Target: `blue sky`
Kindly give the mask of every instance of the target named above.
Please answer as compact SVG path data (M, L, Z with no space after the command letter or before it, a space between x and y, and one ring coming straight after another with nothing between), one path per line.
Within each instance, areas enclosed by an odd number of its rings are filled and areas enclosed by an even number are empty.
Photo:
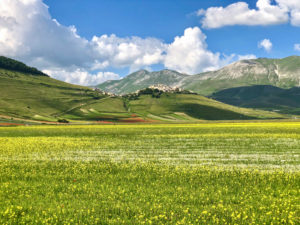
M76 25L79 34L89 39L94 35L109 34L115 34L121 37L131 36L148 37L155 37L163 40L168 43L172 42L175 36L182 35L185 28L197 26L201 27L200 18L196 16L196 12L200 9L206 9L210 7L222 6L225 7L238 1L234 0L211 0L207 1L197 0L106 0L64 0L60 1L46 0L45 2L50 8L51 15L65 25ZM209 48L213 51L217 51L228 54L234 53L243 54L254 54L260 57L283 57L295 54L299 54L294 49L294 44L300 42L300 28L292 26L290 24L263 26L237 26L225 27L218 29L202 29L207 36L207 41ZM270 39L274 46L271 52L266 52L262 49L257 48L258 42L265 38ZM251 8L256 8L256 0L246 1Z
M193 74L220 68L239 59L260 57L279 58L300 54L300 0L211 0L207 1L197 0L64 0L57 1L50 0L1 0L0 5L0 54L21 60L46 72L55 78L76 84L91 85L110 79L117 79L139 69L157 70L166 68L189 74Z

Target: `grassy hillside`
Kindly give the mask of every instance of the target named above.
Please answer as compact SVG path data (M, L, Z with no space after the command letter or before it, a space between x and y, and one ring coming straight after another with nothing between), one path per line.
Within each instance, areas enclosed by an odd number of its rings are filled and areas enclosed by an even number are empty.
M267 110L274 110L283 113L295 114L300 115L300 88L296 87L289 89L282 89L277 87L265 85L260 85L258 86L250 86L234 88L226 89L222 91L213 94L211 97L219 101L229 104L239 106L239 107L256 108Z
M129 101L128 106L130 112L139 114L147 118L152 118L157 120L172 121L218 120L250 119L265 118L282 118L282 115L275 113L258 110L240 108L224 104L208 98L199 95L187 94L163 93L159 98L153 97L150 95L141 95L138 99Z
M120 97L111 97L107 96L103 98L96 101L91 101L90 103L82 105L73 109L70 111L61 115L65 118L72 120L81 120L98 121L117 122L132 117L131 113L128 112L125 106L124 99Z
M51 78L47 76L38 76L31 74L8 70L0 69L0 114L15 117L40 120L56 121L63 112L68 112L70 109L96 101L96 97L101 98L105 96L99 96L91 89L84 87L68 84Z
M23 63L3 56L0 56L0 68L2 68L8 70L20 72L24 73L28 73L34 75L43 76L47 76L47 75L40 71L35 68L31 67L28 66Z
M164 93L158 98L154 98L150 95L140 95L135 101L120 97L111 97L103 95L96 96L96 92L88 88L69 84L52 79L46 76L38 76L0 69L0 115L4 115L19 118L47 121L56 121L60 118L64 118L70 120L86 120L120 122L140 121L138 119L142 118L146 121L163 121L168 122L193 121L201 119L214 120L237 119L272 118L276 118L283 117L278 114L239 108L223 104L218 102L198 95L184 94Z
M45 121L56 122L63 119L70 121L130 122L174 122L204 120L222 120L245 119L268 118L282 118L283 116L278 114L261 111L256 111L248 109L243 109L231 106L194 94L163 93L158 96L153 96L146 93L134 98L126 97L114 97L102 94L89 88L70 84L56 80L38 72L34 74L34 70L30 72L30 66L27 73L18 71L18 66L8 69L0 68L0 118L6 123L11 122L11 118L15 121L26 121L31 123L35 121ZM171 76L177 76L175 72L169 71Z

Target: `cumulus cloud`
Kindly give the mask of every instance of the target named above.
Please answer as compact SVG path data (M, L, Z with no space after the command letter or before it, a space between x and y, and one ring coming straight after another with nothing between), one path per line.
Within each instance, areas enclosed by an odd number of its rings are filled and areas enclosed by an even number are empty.
M300 26L300 0L276 0L280 7L285 8L290 14L290 21L292 25L296 26Z
M166 49L167 45L161 41L157 39L153 38L149 38L143 39L139 37L123 38L118 37L115 35L103 35L99 37L94 36L91 42L93 48L97 53L97 60L101 60L100 68L105 62L104 66L123 67L131 67L133 70L148 66L155 64L162 63L164 58L163 54Z
M263 40L258 43L258 47L261 48L263 48L265 51L269 52L271 51L273 46L272 42L268 39L265 39Z
M83 69L91 75L91 71L108 69L109 68L119 68L128 67L136 69L163 62L163 54L166 45L159 40L154 38L149 38L143 39L138 37L120 38L114 35L103 35L99 37L95 36L92 40L87 40L79 36L74 26L67 27L62 25L49 14L48 7L40 0L0 0L0 54L18 59L38 68L43 70L56 71L53 75L62 70L62 76L57 76L61 79L67 76L64 71L70 72L70 77L73 74L85 76L85 73L78 73ZM77 80L81 84L85 84L84 79L72 79L73 83Z
M109 71L113 71L122 68L127 68L132 71L144 68L151 68L154 64L159 64L163 65L167 68L177 70L184 73L192 74L217 69L231 62L236 55L225 56L219 53L210 51L206 43L206 36L199 27L187 28L182 36L176 37L172 43L167 43L155 38L125 37L119 37L113 34L111 35L104 34L99 36L94 36L90 41L78 35L77 31L75 26L65 26L61 24L56 20L52 18L48 10L48 6L44 4L42 0L0 0L0 55L11 57L22 61L30 65L39 68L53 77L67 82L84 85L94 85L110 79L119 79L118 75Z
M294 47L295 52L296 51L300 51L300 44L295 44Z
M111 72L99 72L95 74L92 74L87 71L86 70L77 68L78 69L72 70L43 70L44 73L48 74L52 77L59 80L62 80L69 83L75 84L79 84L87 86L92 86L96 84L99 84L107 80L113 80L120 79L119 75Z
M52 19L48 11L48 7L41 1L37 0L0 0L0 18L2 18L2 25L4 20L9 22L5 23L8 26L1 26L0 31L0 51L3 55L15 57L40 68L57 67L66 67L74 65L85 66L92 60L92 55L88 50L89 42L77 35L75 27L66 27L59 24L56 20Z
M202 17L201 24L206 28L218 28L226 26L239 25L247 25L251 26L260 25L273 25L287 23L290 21L292 25L296 26L300 26L300 0L275 0L275 2L272 0L258 0L256 4L257 9L250 9L248 3L244 2L238 2L231 4L226 7L213 7L206 9L207 10L202 9L198 11L198 16Z
M176 70L180 72L191 74L217 69L223 64L225 59L221 60L220 53L214 53L208 50L206 42L206 35L197 27L192 28L188 28L184 31L184 35L182 36L175 37L174 42L168 46L165 61L165 66L170 69Z

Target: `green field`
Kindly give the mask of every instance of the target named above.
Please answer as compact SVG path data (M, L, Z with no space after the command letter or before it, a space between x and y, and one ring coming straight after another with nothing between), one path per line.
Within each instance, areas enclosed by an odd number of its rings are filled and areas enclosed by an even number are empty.
M183 125L138 125L62 126L0 127L0 224L299 224L300 211L299 207L300 197L300 123L284 122L254 122L250 123L210 123Z

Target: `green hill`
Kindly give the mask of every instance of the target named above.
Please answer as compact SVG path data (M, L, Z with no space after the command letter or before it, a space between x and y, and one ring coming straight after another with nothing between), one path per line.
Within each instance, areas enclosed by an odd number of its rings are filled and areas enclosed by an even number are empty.
M192 94L170 93L162 93L159 97L148 94L142 94L137 98L128 101L128 108L130 112L138 114L142 117L156 120L171 121L184 121L207 120L222 120L255 119L278 118L283 118L283 116L279 114L271 112L241 108L229 105L198 95Z
M4 69L18 72L27 73L33 75L43 76L47 76L47 75L40 71L35 68L31 67L28 66L23 63L3 56L0 56L0 68Z
M63 114L67 113L78 107L81 107L88 104L96 102L102 98L108 97L94 91L89 88L70 84L53 79L41 72L22 63L1 56L0 61L0 117L4 118L11 117L26 119L46 121L56 121L61 118Z
M300 84L300 56L292 56L281 59L270 59L264 58L249 60L244 60L234 63L216 71L208 72L195 75L190 75L182 74L172 71L166 70L155 72L140 71L129 75L121 80L113 81L108 81L98 86L100 88L108 92L123 94L134 92L142 88L148 87L151 85L162 84L170 86L175 86L196 92L203 95L210 95L215 92L230 88L243 86L262 85L271 85L283 88L291 88Z
M196 94L174 93L158 92L157 90L149 89L144 89L139 92L139 94L132 94L122 97L106 97L82 106L77 107L65 113L60 114L62 117L73 120L93 120L111 122L183 122L203 120L212 120L259 119L282 118L286 117L277 113L258 110L246 109L228 105Z
M282 89L277 87L265 85L261 85L257 86L250 86L233 88L227 89L214 93L211 97L216 100L229 104L241 107L253 108L257 108L267 110L277 111L283 113L295 114L300 115L300 88L296 87L289 89Z
M170 122L210 120L245 119L268 118L280 118L285 117L279 114L256 110L244 109L224 104L211 99L194 94L180 93L166 93L154 90L155 94L151 92L145 92L141 91L139 95L128 95L124 97L106 95L89 88L70 84L53 79L39 71L25 69L27 72L21 72L20 66L15 67L11 65L10 69L0 67L0 122L9 123L11 117L16 121L25 120L29 122L38 121L54 121L52 122L67 120L72 122L79 121L125 122L152 122L159 121ZM26 64L23 68L27 68Z

